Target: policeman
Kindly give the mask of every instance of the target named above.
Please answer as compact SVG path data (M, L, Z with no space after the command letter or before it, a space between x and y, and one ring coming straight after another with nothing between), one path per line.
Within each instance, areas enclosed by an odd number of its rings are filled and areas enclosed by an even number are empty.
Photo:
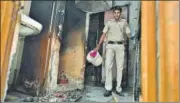
M106 51L105 69L106 74L105 87L106 91L104 94L105 97L111 96L112 94L112 68L114 60L114 56L116 61L117 74L116 81L117 81L116 92L118 95L122 96L122 90L121 86L122 74L124 61L125 51L125 36L126 34L129 39L130 37L130 28L126 20L121 18L120 17L122 10L120 7L117 6L113 8L113 13L114 19L109 20L105 26L103 30L103 33L101 37L99 42L94 50L94 51L98 51L100 47L100 46L106 37L107 42L107 46L105 47ZM132 36L131 40L133 38Z

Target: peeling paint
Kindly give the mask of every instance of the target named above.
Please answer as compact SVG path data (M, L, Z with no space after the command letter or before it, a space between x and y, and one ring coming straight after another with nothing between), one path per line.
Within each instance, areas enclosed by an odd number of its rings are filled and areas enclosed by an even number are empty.
M14 55L15 55L17 43L17 39L19 30L17 25L19 25L20 18L18 9L19 7L19 3L21 2L8 2L2 1L5 3L7 3L7 5L5 5L10 7L7 9L2 8L6 11L10 11L9 14L10 15L6 15L8 19L5 19L4 17L3 21L5 21L5 24L1 26L5 31L2 31L3 35L6 35L7 37L6 39L4 36L0 36L3 40L1 42L2 44L0 45L6 48L0 48L6 50L3 52L6 52L2 55L4 58L3 60L1 56L1 68L3 68L1 72L1 101L4 101L5 97L7 93L8 85L9 76L10 72L10 69ZM11 21L12 20L14 21Z

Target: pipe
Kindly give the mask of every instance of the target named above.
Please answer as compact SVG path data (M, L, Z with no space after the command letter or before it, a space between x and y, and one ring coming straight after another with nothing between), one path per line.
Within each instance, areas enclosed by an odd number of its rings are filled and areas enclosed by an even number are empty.
M90 17L90 13L86 13L86 22L85 29L85 33L86 37L85 35L86 38L85 39L87 44L88 35L89 31L89 27Z
M176 57L179 57L179 2L177 1L159 1L159 9L160 27L159 25L160 33L160 65L159 72L160 70L159 77L160 82L159 93L159 102L176 102L180 101L179 94L179 59Z
M166 57L165 52L166 52L165 49L165 38L164 33L165 35L164 24L164 12L165 14L164 7L164 2L160 1L159 2L159 6L158 4L159 9L158 13L159 12L158 18L159 16L159 28L158 26L159 30L160 40L159 46L160 46L159 50L160 48L159 52L160 50L159 57L159 75L158 73L159 77L159 88L158 93L159 91L158 97L159 95L159 101L163 102L164 100L164 102L167 101L167 93L166 89L168 84L167 85L166 78L168 78L167 76L167 72L165 68Z
M141 63L141 70L142 92L142 101L140 102L155 102L156 100L156 35L155 16L155 1L142 1L142 18L141 23L142 27L141 31L142 35L141 42L141 61L143 61L143 63Z

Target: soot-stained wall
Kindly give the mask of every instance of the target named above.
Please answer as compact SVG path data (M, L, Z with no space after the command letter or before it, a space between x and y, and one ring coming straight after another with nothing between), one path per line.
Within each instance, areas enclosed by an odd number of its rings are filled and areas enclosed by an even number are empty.
M42 70L44 68L42 68L45 62L45 57L48 40L49 36L48 34L49 26L51 18L52 6L53 1L32 1L30 12L30 17L35 20L42 24L43 25L43 29L42 29L41 33L35 36L32 36L25 38L25 42L24 47L22 61L20 71L20 79L21 81L23 76L23 78L26 76L31 79L33 77L38 77L43 76L39 74Z
M60 53L60 61L59 74L59 78L63 75L64 75L68 78L69 82L69 84L73 84L73 88L82 88L84 80L84 65L85 59L84 61L85 55L85 25L86 13L82 11L75 7L75 1L67 1L66 4L67 4L66 6L64 28L62 45ZM64 71L64 73L61 72Z

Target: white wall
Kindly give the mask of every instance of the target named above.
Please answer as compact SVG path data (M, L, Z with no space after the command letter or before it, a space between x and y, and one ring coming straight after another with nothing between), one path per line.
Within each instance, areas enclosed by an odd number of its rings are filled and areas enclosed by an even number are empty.
M23 13L27 15L29 15L31 6L31 2L33 1L24 1L24 6Z

